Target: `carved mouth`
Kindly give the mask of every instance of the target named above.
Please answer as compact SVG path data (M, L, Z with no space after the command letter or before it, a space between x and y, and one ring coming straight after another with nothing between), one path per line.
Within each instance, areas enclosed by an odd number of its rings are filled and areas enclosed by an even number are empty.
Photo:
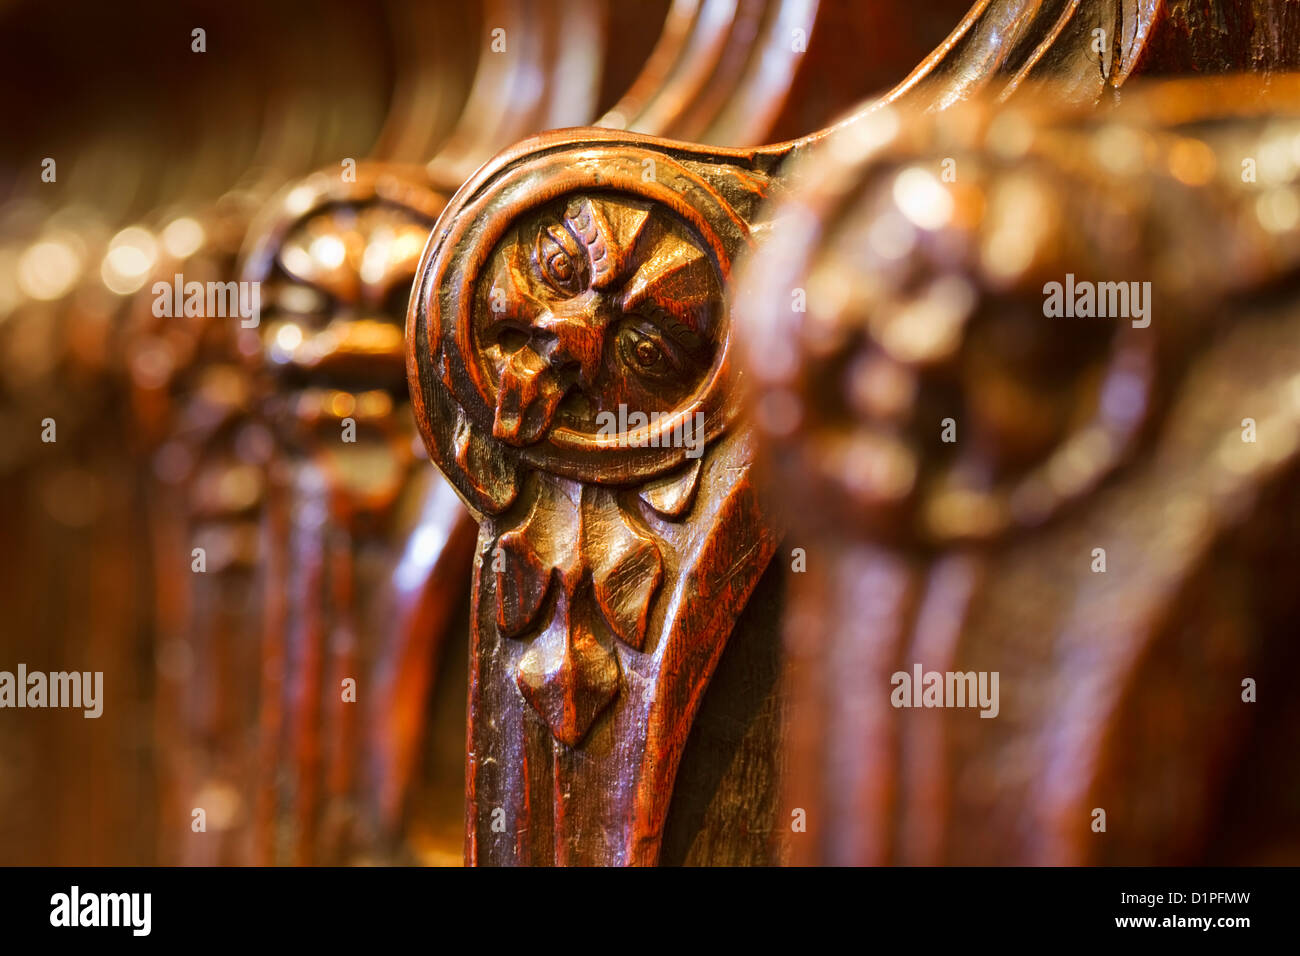
M494 436L513 445L523 446L538 442L551 426L561 402L569 392L573 384L551 366L548 360L531 348L522 348L514 354L502 372L493 426Z

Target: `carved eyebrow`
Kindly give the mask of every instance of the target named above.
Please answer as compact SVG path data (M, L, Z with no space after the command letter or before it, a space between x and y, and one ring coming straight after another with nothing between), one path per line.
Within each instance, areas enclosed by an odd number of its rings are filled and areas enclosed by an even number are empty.
M702 251L689 243L679 242L669 249L658 251L643 262L629 281L620 302L623 312L644 314L651 310L668 317L667 323L659 322L686 347L698 352L711 336L719 290L714 276L712 263Z
M649 210L638 206L588 198L570 203L564 214L563 224L582 246L587 256L592 288L603 289L613 287L634 265L636 252L651 217Z
M490 281L483 286L484 294L488 297L487 328L510 322L529 324L533 313L544 309L548 306L533 290L524 278L529 275L529 265L535 265L531 244L516 236L502 249L500 257L490 275ZM499 290L505 307L501 312L493 311L491 305L493 290Z
M711 358L707 343L691 326L681 321L666 309L656 303L642 305L633 315L642 319L642 323L634 323L633 327L644 332L643 323L647 323L662 332L669 341L669 345L683 353L683 358L698 365L707 365Z

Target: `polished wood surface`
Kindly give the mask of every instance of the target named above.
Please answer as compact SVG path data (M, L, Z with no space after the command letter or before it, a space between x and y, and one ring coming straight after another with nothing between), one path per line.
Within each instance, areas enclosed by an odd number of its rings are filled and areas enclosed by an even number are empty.
M762 173L742 165L691 167L705 152L639 152L625 134L608 132L566 151L564 134L548 136L541 147L505 154L478 173L440 222L453 225L426 252L411 313L411 378L417 418L433 459L481 519L471 656L467 856L470 862L656 862L675 771L695 707L741 610L775 545L775 536L759 516L749 476L750 440L733 424L729 325L721 303L723 284L762 194ZM603 427L632 408L643 420ZM642 177L645 159L655 163L654 179Z
M591 130L542 135L501 154L466 184L442 217L422 264L407 323L415 412L432 457L480 519L471 673L467 853L470 863L657 863L677 766L704 689L741 608L718 598L717 586L749 588L762 576L782 529L781 508L757 506L746 520L751 534L712 564L686 554L666 563L678 576L665 578L649 547L624 541L612 500L636 497L652 543L661 516L641 487L648 477L666 482L677 498L706 507L714 534L726 540L734 493L749 495L751 453L711 474L711 456L749 445L752 421L737 415L730 314L724 298L734 257L752 248L778 249L776 263L801 262L821 225L795 201L787 213L760 203L822 175L807 158L822 151L871 158L879 140L913 117L948 109L969 96L1001 102L1050 82L1049 101L1090 107L1138 73L1176 69L1178 48L1147 45L1177 34L1182 20L1166 7L1132 8L1106 20L1094 51L1087 25L1103 5L980 3L907 79L842 122L802 139L750 151L723 150ZM636 422L597 434L596 416L622 406L660 414L660 425L699 411L711 441L699 478L657 444L654 423ZM678 805L701 829L686 840L716 849L711 824L736 832L751 825L777 758L754 756L751 789L718 818ZM634 561L633 639L603 590L604 561ZM1274 35L1273 56L1260 62L1251 43L1226 47L1215 68L1281 66L1289 55ZM660 283L661 264L674 264L674 308L655 303L645 327L640 294ZM977 523L991 510L969 494L939 512ZM847 709L846 741L864 712L851 688L837 687L832 697ZM698 313L727 312L727 334L698 339ZM645 643L641 621L656 623L654 597L662 586L673 596L661 635L651 626ZM1117 450L1134 437L1135 422L1117 421L1098 434ZM853 628L860 592L854 590L834 606L833 620ZM1135 354L1115 357L1117 374L1141 367L1147 342L1138 337ZM886 534L898 518L885 501L868 535ZM905 606L879 609L881 628L901 627ZM784 859L787 837L766 829L771 860ZM1022 429L1034 420L1025 410L991 407ZM646 372L662 364L672 373L659 387L648 388ZM885 786L880 771L859 774L869 794ZM877 856L856 856L840 830L846 861L881 862ZM705 649L677 665L677 642ZM816 468L835 462L834 449L817 447ZM772 339L767 360L780 367L781 341ZM768 691L755 685L738 693L760 700ZM765 303L788 303L793 285ZM1102 480L1101 462L1080 487ZM884 459L880 482L890 480L892 459ZM881 818L888 805L857 807ZM672 226L652 228L666 214Z
M0 666L103 672L105 717L4 710L0 718L0 863L397 864L1147 863L1293 861L1298 835L1285 747L1300 717L1264 680L1293 666L1295 489L1290 310L1297 202L1293 153L1300 14L1295 0L940 0L674 0L297 2L188 11L149 2L138 12L20 0L0 10L0 70L16 90L0 177L0 499ZM890 678L914 664L1002 675L999 716L892 706ZM1042 315L1046 282L1136 282L1150 325ZM1259 704L1242 700L1242 679L1260 680ZM186 305L189 282L218 290Z

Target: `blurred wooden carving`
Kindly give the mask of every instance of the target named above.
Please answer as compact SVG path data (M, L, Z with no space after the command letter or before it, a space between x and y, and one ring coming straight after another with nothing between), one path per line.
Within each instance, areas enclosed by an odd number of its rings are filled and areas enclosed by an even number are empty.
M317 333L305 333L298 322L273 321L261 331L264 348L294 374L277 376L270 388L280 406L287 389L300 412L306 396L295 391L294 377L318 376L324 366L337 366L352 379L358 359L380 351L391 358L392 327L358 320L348 302L356 295L335 285L352 286L386 261L393 242L402 242L407 255L421 244L386 238L389 225L361 224L376 211L358 211L372 200L376 183L418 194L425 176L451 187L492 148L492 143L516 126L546 125L586 107L581 101L540 90L533 99L504 100L501 93L541 69L533 60L540 59L558 87L589 85L580 72L597 64L580 56L555 56L553 45L532 34L561 29L561 20L544 16L542 24L523 31L529 43L523 57L487 57L473 88L462 125L424 171L368 165L360 178L369 185L352 191L335 189L307 204L317 220L293 219L305 235L292 242L284 233L287 217L274 226L260 225L253 234L262 247L251 253L246 278L265 280L268 257L279 256L279 270L291 277L290 256L313 274L312 287L325 286L342 315ZM699 288L696 302L674 298L707 275L708 256L666 218L648 219L643 210L596 203L554 219L544 235L539 231L527 248L516 243L500 265L502 305L493 336L527 327L530 304L542 290L578 293L609 289L615 283L638 283L619 292L644 317L639 328L616 329L628 361L639 348L645 385L614 397L625 404L646 405L652 386L664 389L663 401L679 399L707 367L718 344L709 340L719 320L713 313L721 293L720 281ZM801 5L785 11L773 2L754 2L742 19L731 4L710 4L695 11L688 30L666 33L632 90L642 89L665 61L673 61L673 79L631 116L608 115L635 127L674 128L689 115L699 123L709 122L712 136L744 135L743 130L764 131L780 107L791 69L803 58L788 51L785 33L793 17L810 27L814 11ZM535 653L523 662L519 685L561 738L575 743L616 691L617 668L613 656L592 641L582 644L582 666L553 668L557 648L540 641ZM625 579L664 561L650 540L627 520L590 533L616 548L617 556L596 569L598 603L622 639L640 649L658 582L623 594ZM566 385L538 371L539 355L523 349L497 371L505 385L492 427L499 438L521 444L533 443L546 428ZM584 385L594 387L601 355L594 343L604 331L587 325L599 319L577 315L555 327L563 362L586 362ZM402 720L380 721L369 745L381 756L407 745L402 779L409 777L409 745L419 738L417 702L414 697L401 705ZM388 554L397 555L402 541L423 542L436 522L459 525L460 508L450 496L434 495L419 529L403 529L386 542ZM521 530L517 543L524 598L514 594L506 599L518 616L535 589L539 601L547 583L521 573L538 561L537 546L546 547L539 522L528 535ZM612 221L626 234L617 273L604 274L613 264L573 272L579 262L590 260ZM267 631L271 649L286 627L295 634L311 616L306 607L273 607ZM706 82L725 67L731 83L762 74L763 83L746 92L744 115L735 115L741 102ZM410 274L399 268L375 294L389 316L404 303ZM299 699L292 706L302 747L311 752L319 713ZM405 655L402 669L408 690L427 693L429 681L417 679L434 664ZM283 534L285 508L298 513L312 495L299 483L291 483L273 527ZM695 322L700 328L673 333L687 335L690 344L668 351L672 338L664 339L654 322ZM312 421L349 398L342 391L312 396ZM364 621L362 645L383 641L391 623L378 619ZM299 808L298 831L304 835L315 826L310 821L313 787L297 787L308 805ZM447 596L435 614L431 608L414 620L426 628L433 617L450 621L456 602ZM341 271L318 261L337 244L346 249L347 266ZM290 557L280 572L295 577L307 556L296 549L281 549ZM649 270L633 275L626 267L634 251L655 257ZM286 191L286 205L296 198L300 207L312 187L304 182ZM386 593L391 587L379 570L362 592ZM441 208L442 197L431 194L421 203L421 213L429 216ZM358 460L358 466L373 470L392 456L372 455ZM684 507L691 488L681 488L682 500L659 505L670 514ZM564 26L565 43L583 49L583 36ZM264 774L270 774L284 753L271 746ZM421 653L433 654L436 636L426 635L418 642ZM382 789L390 802L405 788L392 781ZM571 562L571 589L580 583L585 569ZM534 274L526 265L527 258L546 263L549 271ZM267 732L274 734L279 708L270 707ZM445 563L445 578L454 578L454 549ZM399 805L387 807L387 827L391 832ZM315 777L298 756L298 777ZM333 221L344 213L357 219L356 226ZM581 250L575 244L574 229L586 229ZM266 701L280 698L276 686L265 687ZM312 370L302 369L296 355L306 356ZM407 738L392 741L391 736L404 727ZM272 650L272 671L283 654ZM762 22L765 32L755 34L750 26ZM666 352L654 355L656 336ZM314 858L300 845L298 859ZM340 764L348 767L357 757L355 752ZM428 221L410 235L427 233ZM668 487L651 500L673 494ZM516 625L522 631L531 620L520 620ZM698 466L686 477L698 480ZM631 94L622 101L625 106L636 99ZM389 451L404 447L399 439ZM271 417L283 419L283 408ZM281 434L282 441L301 446ZM409 463L397 461L399 472Z
M472 543L466 514L448 487L427 469L413 467L423 451L411 428L405 392L401 322L417 257L445 198L430 181L453 187L492 150L532 128L586 118L598 69L603 6L593 0L571 9L583 28L568 29L557 5L492 0L481 11L482 50L474 62L458 49L428 69L429 49L410 49L403 28L427 32L436 11L396 3L394 27L408 68L373 150L385 162L349 161L286 184L247 231L240 280L262 289L265 321L243 336L239 351L257 358L239 371L247 402L239 428L269 427L272 440L255 473L265 490L245 513L265 534L246 548L257 555L251 596L219 605L239 612L244 633L256 623L262 641L228 631L202 649L202 663L228 662L220 671L243 675L242 687L228 681L220 695L228 721L190 728L166 743L169 754L195 749L194 738L210 738L230 752L222 774L242 814L228 825L226 860L321 862L447 860L437 811L425 807L414 821L407 810L426 750L429 700L447 630L459 618ZM516 39L510 56L488 51L496 30ZM239 356L229 348L198 363L205 371ZM164 595L197 596L202 589L179 585ZM179 791L201 779L191 771L175 785ZM191 633L207 627L206 618L184 621ZM192 493L179 515L200 504ZM544 76L544 88L519 92ZM472 85L458 73L473 67Z
M1074 183L1085 234L1161 272L1155 315L1190 302L1186 326L1071 338L1069 351L1002 324L950 316L1024 298L1019 279L935 273L868 324L873 345L907 352L856 376L874 459L843 434L816 447L820 469L871 460L845 503L831 491L813 501L875 547L904 555L896 577L864 576L903 604L916 599L923 561L974 549L982 561L940 562L943 595L1012 552L1028 588L1058 556L1033 536L1106 511L1097 495L1126 483L1183 401L1181 370L1221 360L1208 332L1262 344L1263 282L1284 291L1291 182L1258 179L1259 206L1226 189L1217 242L1188 243L1206 211L1192 188L1221 142L1157 105L1107 128L1051 113L991 137L975 118L945 140L917 118L972 97L1003 102L1046 80L1058 101L1107 105L1138 76L1300 66L1300 19L1289 0L889 2L689 0L655 3L385 0L377 11L340 0L213 11L213 56L192 56L183 15L162 4L134 21L98 7L77 36L38 27L37 3L5 7L5 67L15 84L52 58L60 79L14 104L0 240L0 464L6 540L1 645L33 665L90 667L111 676L109 720L8 724L0 735L0 857L17 862L454 861L411 829L435 816L419 766L439 642L467 616L468 518L412 440L398 324L418 249L446 198L494 151L541 128L595 120L597 125L698 141L709 148L605 131L553 134L512 149L472 183L445 220L434 257L448 288L423 290L425 436L451 442L439 460L480 514L469 850L473 862L770 862L788 854L779 804L778 619L785 561L766 570L780 513L753 500L750 423L736 406L730 262L757 245L771 273L802 282L811 330L877 272L851 255L835 277L813 280L832 234L870 250L900 240L895 217L950 197L965 216L968 160L981 203L1022 210ZM1221 674L1263 647L1262 668L1293 666L1257 622L1293 613L1243 578L1242 568L1295 566L1278 530L1291 518L1287 483L1243 466L1236 480L1261 495L1236 532L1204 531L1213 560L1167 571L1192 609L1185 622L1134 626L1146 663L1112 668L1151 693L1117 692L1112 714L1086 726L1034 703L1104 767L1081 779L1100 793L1116 779L1121 752L1071 728L1162 738L1155 715L1199 708L1199 727L1222 701L1192 705L1147 671L1179 648L1204 646ZM847 784L839 793L871 810L908 795L902 828L822 808L846 832L845 859L972 859L985 850L945 834L943 775L913 740L899 769L876 753L889 794ZM962 772L993 797L1035 808L1034 837L990 810L990 852L1085 859L1061 774L1001 788L989 778L1026 767L1012 730ZM1160 779L1205 782L1204 792L1166 795L1151 769L1131 776L1178 810L1124 852L1168 859L1194 856L1189 818L1207 819L1212 760L1236 750L1237 729L1224 719L1202 747L1147 758ZM263 326L237 342L238 317L155 313L155 282L231 282L245 234L254 247L247 275L267 283ZM1146 213L1147 180L1124 168L1107 184L1087 167L1135 156L1124 131L1180 145L1168 213ZM1048 215L1010 232L973 227L1003 270L1062 224ZM956 30L901 83L831 131L745 152L720 148L802 134L903 75L965 10ZM938 455L910 440L935 406L960 407L963 457ZM1201 108L1269 156L1283 149L1246 100ZM836 168L854 184L820 183L845 209L761 205ZM886 153L911 164L953 159L955 182L912 174L891 195L876 194L899 169L867 167ZM1198 315L1226 300L1249 302L1250 328L1236 333ZM830 671L845 683L864 671L852 655L897 645L839 642ZM957 654L988 647L993 611L972 611ZM1142 394L1142 414L1116 417L1094 394ZM836 755L854 747L848 711L826 718ZM1124 231L1136 222L1169 234L1164 255ZM102 104L74 128L58 122L70 98ZM58 180L27 174L55 143ZM830 859L821 836L794 845L801 859ZM1268 233L1251 253L1240 228L1253 214ZM769 398L767 427L807 397ZM839 376L808 343L797 366ZM630 444L681 422L674 446ZM816 778L821 752L796 739L796 755ZM288 183L276 207L249 233L250 214ZM1214 624L1212 636L1179 644L1170 634ZM967 226L951 222L925 234L948 244ZM829 569L810 552L802 592ZM800 160L823 142L842 162ZM834 695L844 709L862 703L853 685ZM1284 343L1251 361L1290 362ZM343 702L343 677L358 678L356 704ZM1156 622L1168 606L1138 594ZM904 633L907 611L878 619ZM1016 156L1045 171L1024 180ZM1224 845L1250 845L1241 823ZM1080 610L1075 631L1103 626ZM1210 286L1179 291L1184 275Z
M1237 779L1243 757L1287 763L1265 733L1250 751L1256 704L1244 702L1243 682L1296 664L1292 632L1300 606L1287 582L1300 570L1300 319L1293 288L1300 250L1300 79L1171 81L1130 91L1120 109L1082 112L1031 99L1011 109L982 102L931 121L877 113L870 151L827 150L794 175L802 185L774 217L786 224L744 270L736 304L773 491L807 556L807 573L792 576L787 632L791 756L787 804L806 813L807 832L791 838L796 861L873 864L1121 864L1261 861L1271 839L1297 841L1297 816L1280 798L1295 781L1283 771L1262 786ZM918 711L922 689L899 690L929 674L1000 674L990 699ZM1271 806L1269 817L1234 825L1223 807ZM1280 701L1263 713L1295 730L1298 716ZM1214 841L1226 825L1239 835L1231 858ZM790 308L793 289L806 293L806 312Z
M394 846L425 725L427 702L447 625L454 620L473 535L452 493L426 469L416 468L418 445L406 400L401 316L424 239L444 199L396 167L361 165L351 184L323 174L292 187L253 230L256 241L244 258L242 279L260 284L265 301L261 324L246 334L271 379L265 413L277 439L267 515L267 614L261 671L262 778L259 787L259 851L264 859L292 858L300 862L339 862Z

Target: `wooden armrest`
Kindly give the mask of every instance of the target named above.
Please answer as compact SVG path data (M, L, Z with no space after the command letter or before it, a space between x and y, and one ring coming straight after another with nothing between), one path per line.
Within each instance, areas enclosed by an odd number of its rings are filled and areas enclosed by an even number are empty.
M476 863L656 863L676 771L699 702L738 616L775 548L777 533L759 512L750 476L751 434L736 422L730 317L722 296L732 259L749 243L750 222L767 186L766 158L755 154L689 149L612 131L546 134L496 159L458 193L423 259L408 321L410 391L431 456L481 520L475 575L470 687L468 859Z

